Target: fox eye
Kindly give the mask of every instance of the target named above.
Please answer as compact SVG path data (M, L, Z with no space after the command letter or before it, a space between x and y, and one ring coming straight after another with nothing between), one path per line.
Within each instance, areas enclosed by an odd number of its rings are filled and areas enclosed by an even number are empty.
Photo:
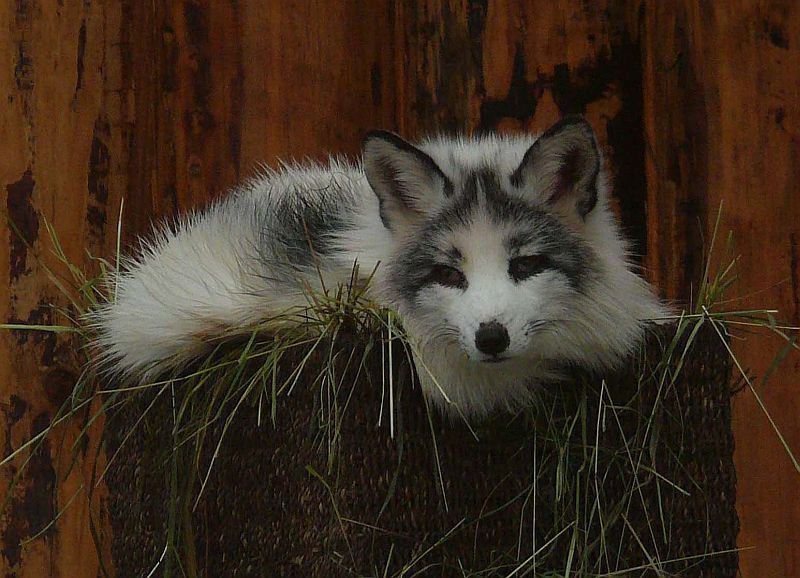
M466 287L466 278L462 272L456 268L440 264L432 266L428 279L432 282L448 287L460 288L462 289Z
M512 258L509 263L509 275L516 281L520 281L540 273L546 269L552 266L549 258L543 255L531 255Z

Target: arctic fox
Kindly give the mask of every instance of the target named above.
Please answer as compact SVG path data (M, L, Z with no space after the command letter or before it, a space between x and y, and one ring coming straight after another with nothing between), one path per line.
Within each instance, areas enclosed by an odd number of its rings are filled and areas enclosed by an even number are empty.
M593 130L583 118L570 115L537 137L485 135L468 138L437 137L414 145L387 131L370 132L364 140L361 163L333 159L325 164L287 165L254 178L206 210L183 217L173 226L160 229L114 280L116 298L93 314L106 366L113 372L142 381L201 356L215 336L251 331L254 325L285 310L308 305L308 291L349 282L356 262L360 272L372 275L367 291L371 301L397 312L411 341L423 392L440 405L473 416L518 408L529 401L532 386L554 379L566 365L601 370L615 366L642 341L648 321L663 317L667 312L646 282L632 271L626 246L608 202L608 184Z

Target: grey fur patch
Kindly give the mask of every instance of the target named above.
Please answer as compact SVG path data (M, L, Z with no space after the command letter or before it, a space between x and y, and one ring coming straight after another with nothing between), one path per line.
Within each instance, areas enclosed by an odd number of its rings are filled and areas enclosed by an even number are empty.
M477 172L472 172L464 180L461 192L461 202L472 205L478 202L479 191L481 188L481 175Z
M293 191L267 206L259 217L259 253L269 261L269 270L287 275L297 272L314 271L322 266L322 258L334 258L334 250L330 239L346 230L353 227L356 204L354 196L345 188L332 181L328 187L311 191Z

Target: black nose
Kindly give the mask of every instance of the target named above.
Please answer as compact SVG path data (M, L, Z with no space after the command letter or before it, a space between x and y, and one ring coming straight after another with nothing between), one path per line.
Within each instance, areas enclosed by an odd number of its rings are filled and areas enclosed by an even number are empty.
M478 350L486 354L495 355L499 354L506 350L510 342L509 335L505 327L497 321L492 321L488 323L481 323L475 335L475 344Z

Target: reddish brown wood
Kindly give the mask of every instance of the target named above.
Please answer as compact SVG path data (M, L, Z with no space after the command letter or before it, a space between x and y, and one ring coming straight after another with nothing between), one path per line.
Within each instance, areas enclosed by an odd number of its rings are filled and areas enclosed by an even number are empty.
M85 251L108 255L113 245L113 226L127 163L125 144L117 128L123 123L119 95L119 7L111 3L52 3L16 2L0 5L0 90L4 108L0 120L0 178L3 194L0 254L0 319L4 322L43 324L64 322L52 307L68 303L45 275L45 266L64 274L50 250L45 220L58 230L66 254L78 265L90 267ZM8 576L97 576L98 559L88 523L90 511L101 528L100 487L90 507L86 497L97 440L96 434L81 448L71 469L71 448L81 424L69 423L35 453L5 507L0 525L0 566ZM0 335L0 440L4 456L46 426L69 394L81 367L76 340L43 333L2 331ZM22 461L0 470L3 498ZM52 527L36 540L22 543L52 523ZM71 506L57 519L57 514L70 502Z
M672 298L687 298L699 273L719 206L724 202L719 244L731 231L741 260L729 308L779 308L782 318L797 326L800 315L798 244L800 211L797 170L800 147L800 76L800 10L792 3L741 1L725 3L647 3L644 29L645 123L647 138L650 268L665 293ZM742 548L741 563L743 576L799 576L800 479L750 392L745 391L736 399L734 419L739 486L737 500L742 525L739 543ZM797 454L800 447L800 423L798 419L798 357L793 355L760 390L771 414ZM763 375L781 344L763 336L734 344L744 366L757 375Z
M616 184L616 197L638 253L645 253L645 187L643 150L640 49L637 41L639 2L608 1L588 3L569 1L488 2L484 1L428 0L407 5L402 2L397 10L399 123L403 132L411 136L438 131L472 133L478 131L542 131L564 114L583 113L592 122L611 166Z
M122 5L131 27L123 31L127 44L122 56L129 84L135 86L134 119L130 131L132 151L128 197L130 231L146 232L153 217L200 205L251 175L259 163L274 164L279 159L323 157L328 153L357 154L363 133L374 127L395 128L394 91L394 52L391 12L384 3L365 0L350 3L324 2L265 3L195 0L168 5L125 0Z
M254 3L194 1L171 3L107 0L90 3L18 2L0 7L0 29L12 32L2 36L0 91L8 106L0 118L0 170L6 201L2 211L19 226L24 241L5 228L0 243L0 313L1 322L50 323L59 321L50 305L67 303L47 277L39 259L63 274L50 253L43 219L53 224L70 259L79 266L91 267L84 250L113 258L120 200L125 197L124 239L149 230L151 220L202 204L252 173L257 163L335 152L356 154L363 134L372 127L395 128L393 13L381 2ZM72 424L44 448L22 480L0 525L0 567L27 576L97 576L98 561L89 531L87 505L80 495L72 500L80 485L89 483L92 444L65 480L69 449L79 424ZM0 336L1 438L6 455L48 422L79 373L78 343L42 334L1 332ZM43 537L21 547L19 543L54 518L70 502L55 527ZM7 467L1 474L6 483L16 470Z
M800 14L792 3L742 0L727 3L547 0L505 1L473 0L256 2L191 0L175 3L105 0L82 3L26 0L0 5L0 95L5 107L0 119L0 175L5 202L0 209L17 223L31 250L3 224L0 250L0 321L49 322L51 302L63 304L37 260L56 266L46 247L43 218L53 223L70 258L88 266L83 249L112 256L119 203L125 196L125 238L148 230L152 219L202 204L250 174L258 163L338 152L356 155L363 132L372 127L393 128L412 138L432 131L541 130L565 112L583 112L594 125L613 169L616 202L650 276L668 297L686 299L700 272L704 247L720 198L726 202L723 230L733 229L742 261L738 306L777 306L796 323L800 314L797 181L800 48ZM763 417L745 393L736 405L742 545L758 547L741 555L745 576L798 576L798 480ZM97 566L86 524L87 507L73 503L50 534L19 549L15 544L37 521L62 508L88 473L83 460L64 482L54 476L66 458L50 446L23 482L0 523L0 563L25 576L96 576ZM68 341L39 335L0 332L0 441L13 448L51 415L78 366ZM788 362L764 389L765 400L791 443L800 448L796 380L800 367ZM751 341L741 352L748 367L763 371L774 345Z
M398 55L393 42L393 15L390 2L365 0L343 3L318 0L314 2L281 2L255 3L243 8L243 34L247 56L244 60L244 128L242 132L243 169L248 172L259 162L274 163L276 158L324 157L331 153L354 155L358 153L362 137L369 129L380 127L396 130L394 65Z

